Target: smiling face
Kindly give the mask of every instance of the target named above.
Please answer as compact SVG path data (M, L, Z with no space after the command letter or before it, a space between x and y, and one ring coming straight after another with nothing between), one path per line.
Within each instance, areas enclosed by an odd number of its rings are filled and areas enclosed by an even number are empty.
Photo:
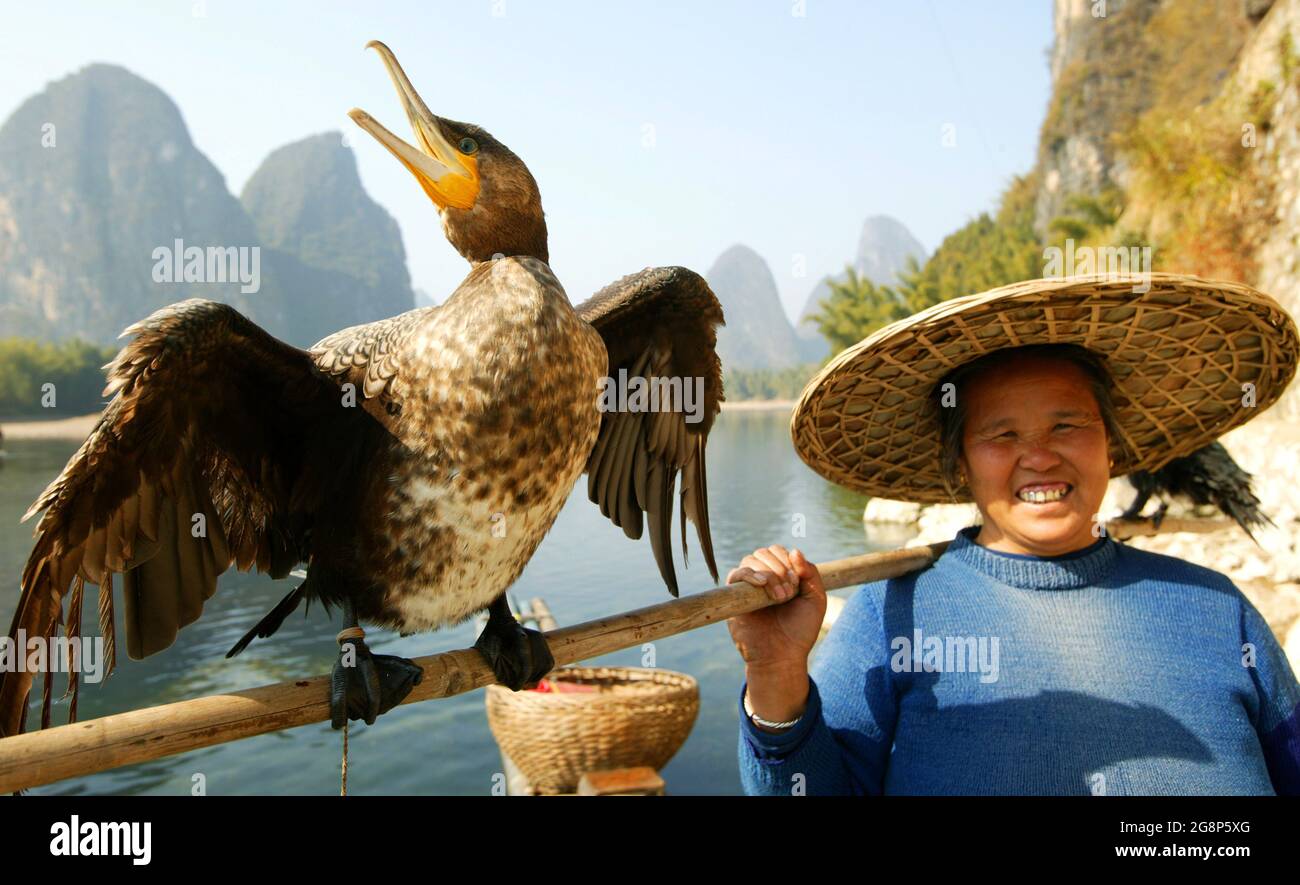
M965 397L966 413L959 464L967 477L967 485L985 521L976 543L1001 552L1047 556L1065 554L1096 542L1092 529L1109 481L1109 454L1105 425L1088 376L1082 368L1066 361L1042 357L1023 357L1000 364L971 378L957 395Z

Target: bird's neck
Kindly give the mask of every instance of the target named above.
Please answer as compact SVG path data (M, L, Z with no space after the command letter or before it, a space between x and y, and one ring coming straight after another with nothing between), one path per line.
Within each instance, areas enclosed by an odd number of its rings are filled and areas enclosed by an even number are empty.
M543 246L542 248L522 249L499 249L488 255L477 254L464 256L469 262L472 268L476 268L502 258L517 257L528 257L535 258L549 265L549 257L548 250Z
M532 257L549 264L549 255L547 231L544 221L540 218L514 217L510 216L482 217L444 215L444 230L452 246L474 266L505 257Z

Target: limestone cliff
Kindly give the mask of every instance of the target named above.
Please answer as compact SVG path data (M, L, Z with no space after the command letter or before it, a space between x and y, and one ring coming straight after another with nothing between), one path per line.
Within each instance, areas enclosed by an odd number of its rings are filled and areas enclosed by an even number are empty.
M96 63L51 84L21 105L0 127L0 327L4 334L37 339L79 339L112 344L122 329L166 304L198 296L231 304L272 333L298 345L310 344L338 328L410 310L414 302L397 224L362 190L352 153L341 146L338 133L307 139L272 153L245 189L243 206L229 191L220 170L194 145L178 107L160 88L123 68Z

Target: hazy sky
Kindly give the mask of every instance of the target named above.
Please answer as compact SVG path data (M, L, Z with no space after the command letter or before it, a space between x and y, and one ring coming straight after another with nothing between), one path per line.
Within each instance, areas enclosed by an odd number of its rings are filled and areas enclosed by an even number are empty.
M441 0L434 2L70 2L8 3L0 36L0 120L49 82L97 61L121 64L160 87L178 103L195 143L221 170L236 195L264 157L279 145L322 131L344 131L356 152L364 186L400 223L414 284L442 301L468 267L443 239L434 209L409 173L345 115L360 106L405 138L410 131L378 56L362 48L372 37L388 42L434 113L482 125L522 156L539 182L549 223L552 266L575 302L616 277L648 265L683 264L704 273L722 250L739 241L757 250L770 264L788 311L796 314L817 279L852 260L863 218L882 213L900 218L929 249L979 212L990 208L1012 175L1029 170L1049 92L1048 57L1052 33L1050 0L892 0L702 0L675 2L604 0ZM943 144L944 126L955 126L955 146Z

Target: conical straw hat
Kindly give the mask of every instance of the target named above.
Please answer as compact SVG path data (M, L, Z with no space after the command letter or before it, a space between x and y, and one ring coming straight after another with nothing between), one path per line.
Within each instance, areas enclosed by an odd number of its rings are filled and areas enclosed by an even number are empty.
M924 503L972 500L965 486L950 496L942 478L937 382L952 369L1001 348L1048 343L1074 343L1103 356L1116 384L1114 398L1121 438L1111 440L1112 475L1156 469L1207 444L1264 411L1277 400L1295 374L1300 346L1294 321L1274 299L1246 285L1178 274L1078 276L1021 282L978 294L952 299L883 328L835 357L805 388L791 418L791 433L796 451L811 468L831 482L874 496Z

